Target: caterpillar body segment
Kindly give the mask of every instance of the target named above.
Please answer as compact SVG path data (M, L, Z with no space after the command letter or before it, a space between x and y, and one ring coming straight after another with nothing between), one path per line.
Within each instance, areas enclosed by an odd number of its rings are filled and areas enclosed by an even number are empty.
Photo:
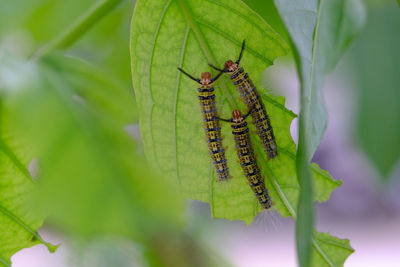
M271 199L269 195L268 191L265 186L264 178L262 177L260 169L257 163L255 155L251 143L249 129L247 125L246 118L249 114L243 116L239 110L234 110L232 113L232 119L228 120L223 120L231 123L232 131L240 164L251 188L259 202L261 206L265 209L269 209L272 205ZM249 113L251 114L251 110Z
M198 96L202 113L203 121L203 127L204 129L206 142L208 146L209 153L212 159L218 177L218 181L225 181L231 177L229 171L225 154L225 150L222 143L222 139L220 123L218 118L215 98L214 83L221 75L221 73L212 79L209 72L202 73L202 79L197 79L195 78L179 68L178 69L183 73L200 85L198 89Z
M241 51L238 60L235 62L229 60L225 62L223 71L211 65L210 66L220 71L228 74L240 95L242 100L251 112L252 122L254 125L262 143L265 152L270 160L278 155L278 153L272 126L264 104L261 97L252 81L244 70L239 64L244 51L245 41L243 41Z

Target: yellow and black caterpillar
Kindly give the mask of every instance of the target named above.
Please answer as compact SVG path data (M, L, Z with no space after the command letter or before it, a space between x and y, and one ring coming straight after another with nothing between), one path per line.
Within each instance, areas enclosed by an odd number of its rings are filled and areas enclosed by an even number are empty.
M248 114L243 116L239 110L234 110L232 113L232 117L230 120L220 119L231 123L232 131L240 164L247 179L249 184L260 204L264 209L269 209L272 205L271 199L269 195L268 190L266 189L264 180L261 174L260 168L258 167L254 152L252 146L250 138L249 129L247 125L246 119Z
M177 68L183 73L196 82L201 86L198 89L198 99L199 97L203 118L203 125L206 137L206 141L208 145L208 149L213 161L219 181L224 181L230 178L229 170L227 165L227 161L225 155L225 151L223 147L222 141L221 128L219 124L215 99L214 87L214 83L221 75L221 73L212 79L209 72L202 73L201 79L197 79L184 71L180 68Z
M248 108L252 117L252 121L260 138L265 152L270 160L278 155L278 153L272 126L264 104L257 90L249 76L239 64L244 50L245 42L243 40L241 51L238 60L235 62L229 60L225 62L223 70L219 69L214 66L209 65L214 68L229 75L241 97L242 100Z

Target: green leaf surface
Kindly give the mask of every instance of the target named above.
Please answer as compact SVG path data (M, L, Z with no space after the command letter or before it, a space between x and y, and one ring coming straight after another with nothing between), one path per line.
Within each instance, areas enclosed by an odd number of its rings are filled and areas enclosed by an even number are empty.
M0 6L0 40L0 46L12 44L12 48L26 57L33 54L38 48L51 41L55 44L55 36L60 41L60 33L66 33L67 27L75 36L64 36L64 42L57 42L58 45L71 45L74 41L78 41L69 49L68 54L77 55L101 67L119 78L127 86L131 86L131 80L129 50L129 29L134 0L124 0L114 8L119 0L71 0L67 1L53 0L17 0L13 1L1 1Z
M316 266L320 267L325 266L343 266L346 259L350 255L355 251L350 245L349 241L345 239L340 239L332 236L328 233L324 233L314 232L313 241L313 249L311 257L311 266Z
M232 220L239 219L249 224L261 209L246 182L237 160L229 124L223 124L224 144L228 145L227 156L232 179L225 183L217 183L215 174L205 143L196 84L176 70L177 65L198 77L202 71L209 71L208 62L218 62L220 66L226 59L237 57L242 40L246 38L248 45L242 60L244 68L249 71L254 82L258 85L263 70L271 64L275 57L287 53L287 45L262 19L239 1L206 1L200 6L191 1L138 1L132 23L132 45L131 50L134 87L136 93L146 154L149 159L163 173L169 173L173 183L180 189L185 197L204 201L210 203L213 216ZM262 152L259 140L255 137L253 141L276 208L284 216L296 216L295 210L299 191L295 169L295 145L290 135L289 126L295 115L284 107L284 97L273 97L263 91L263 97L273 124L280 153L279 158L267 162L266 157ZM216 85L217 102L221 112L221 117L229 117L233 108L244 109L238 95L228 78L224 77ZM341 183L333 180L328 173L313 165L312 167L317 189L315 199L322 202L328 200L330 192Z
M37 232L38 228L42 226L44 218L43 216L39 216L32 211L29 201L32 193L36 185L28 170L29 163L33 159L32 154L26 149L25 142L17 134L14 130L13 124L6 117L6 112L4 108L0 106L0 266L11 266L10 258L13 254L22 249L26 248L39 244L45 244L51 252L55 251L56 247L44 241Z
M296 62L301 83L301 110L299 122L299 140L297 162L297 170L302 192L299 198L299 217L296 225L297 247L300 266L309 266L311 258L313 241L312 237L313 217L313 202L310 196L314 193L308 165L321 139L326 127L327 117L322 94L324 77L331 71L350 42L361 28L365 19L365 13L362 3L358 0L347 1L343 0L327 1L305 1L274 0L289 33L293 45Z

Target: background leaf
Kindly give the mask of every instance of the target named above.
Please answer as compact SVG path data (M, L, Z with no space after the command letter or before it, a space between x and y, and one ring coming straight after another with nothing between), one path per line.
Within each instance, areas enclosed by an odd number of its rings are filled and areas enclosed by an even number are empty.
M0 44L3 46L9 46L20 54L26 56L32 55L37 49L56 37L67 28L87 10L100 3L106 1L88 0L71 0L67 2L62 0L14 0L2 5L0 11ZM78 56L83 59L114 75L118 79L128 88L132 88L131 81L129 49L129 28L133 7L135 0L124 0L107 15L100 20L93 28L88 31L68 50L68 54ZM113 0L107 0L107 2L116 2Z
M373 162L381 174L383 181L388 179L393 168L400 158L400 125L399 121L400 107L398 103L400 96L399 84L400 78L397 74L400 67L400 54L397 49L400 45L400 37L397 33L400 26L400 10L392 1L379 6L375 6L369 9L368 23L348 53L350 66L346 70L351 76L358 89L356 93L356 127L352 137L362 147L366 154Z
M307 100L302 108L309 111L306 119L308 124L306 128L309 148L307 158L311 159L318 145L326 127L327 116L323 102L322 93L324 77L332 70L351 41L354 37L361 29L365 20L365 11L363 6L359 0L343 1L345 0L325 1L298 1L294 2L286 0L276 0L275 2L289 33L295 49L296 61L299 70L302 92L302 98Z
M331 1L301 1L275 0L279 12L286 26L293 44L295 58L301 83L301 109L299 123L299 141L297 159L297 171L301 189L299 204L299 215L296 225L296 234L297 248L300 266L309 266L311 257L313 243L312 238L313 216L314 218L312 195L313 189L308 165L321 139L326 127L327 116L324 104L322 91L324 76L333 69L344 50L357 32L361 29L365 19L365 12L362 4L358 0L348 1L341 0Z

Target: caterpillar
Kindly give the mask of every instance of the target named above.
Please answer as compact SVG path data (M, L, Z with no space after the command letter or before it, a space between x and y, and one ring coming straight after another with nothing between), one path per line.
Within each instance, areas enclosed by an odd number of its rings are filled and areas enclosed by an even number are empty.
M221 128L219 124L215 99L214 86L214 82L220 77L222 73L218 74L215 78L211 78L211 74L207 72L202 73L201 79L197 79L192 76L180 68L177 69L180 71L191 79L195 81L200 85L198 89L198 96L202 112L203 120L203 127L204 129L209 152L213 161L219 181L224 181L230 178L229 170L227 165L227 161L225 155L225 151L223 147L222 141Z
M245 45L245 41L243 41L242 46L238 60L235 63L231 60L226 61L224 65L225 69L220 69L210 64L209 65L213 68L229 75L241 97L242 100L251 112L252 121L255 126L257 134L259 136L265 152L269 159L275 158L278 154L276 142L271 123L264 104L256 88L248 75L240 65L240 61L242 57Z
M246 119L249 114L243 116L239 110L234 110L232 113L232 117L230 120L220 119L231 123L232 131L240 164L247 179L249 184L260 204L264 209L269 209L272 205L271 199L269 195L268 190L266 189L264 180L261 174L260 168L258 167L254 152L252 146L250 138L249 129L247 125Z

